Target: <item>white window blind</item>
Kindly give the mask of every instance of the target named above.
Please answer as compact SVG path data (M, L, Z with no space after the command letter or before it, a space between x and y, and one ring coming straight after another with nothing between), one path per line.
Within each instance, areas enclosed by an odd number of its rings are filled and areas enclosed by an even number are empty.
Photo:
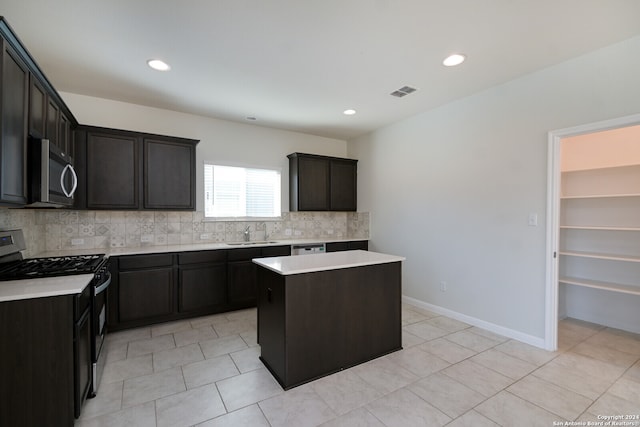
M204 176L205 198L205 216L226 218L235 217L258 217L262 218L277 217L281 216L281 175L279 170L251 168L220 165L205 163Z

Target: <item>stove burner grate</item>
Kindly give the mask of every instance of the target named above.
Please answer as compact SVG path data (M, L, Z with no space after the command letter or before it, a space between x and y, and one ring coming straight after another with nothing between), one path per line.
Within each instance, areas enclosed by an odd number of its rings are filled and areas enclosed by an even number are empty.
M106 261L105 254L94 254L90 255L65 256L57 257L33 258L10 262L0 266L0 280L9 280L29 278L47 277L80 274L90 274L94 273L102 267Z

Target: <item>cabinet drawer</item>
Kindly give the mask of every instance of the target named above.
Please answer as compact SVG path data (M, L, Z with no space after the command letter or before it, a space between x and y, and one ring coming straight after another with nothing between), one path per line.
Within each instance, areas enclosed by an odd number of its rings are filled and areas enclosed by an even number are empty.
M368 250L368 243L367 239L362 241L356 241L348 242L348 249L351 250L358 250L356 249L364 250Z
M261 252L261 256L264 257L287 256L291 255L291 245L281 246L263 247Z
M363 240L359 241L352 241L336 242L332 242L326 243L326 252L333 252L353 250L368 250L368 240Z
M345 251L349 250L348 243L349 242L329 242L331 243L326 243L325 248L326 246L326 252L332 252Z
M189 252L178 253L178 263L181 265L187 264L208 263L212 263L225 262L227 259L227 251L223 250L213 250L209 251Z
M228 252L228 261L235 261L250 260L254 258L259 258L262 252L261 248L257 247L255 248L251 248L233 249Z
M153 255L145 255L125 256L119 258L119 270L130 270L155 267L170 266L173 264L173 254L155 254Z

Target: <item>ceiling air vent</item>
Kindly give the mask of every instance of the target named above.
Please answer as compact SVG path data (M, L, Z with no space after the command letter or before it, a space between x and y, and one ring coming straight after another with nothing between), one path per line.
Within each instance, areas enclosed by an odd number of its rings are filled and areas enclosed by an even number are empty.
M390 95L401 98L407 95L416 91L417 89L407 86L405 86L395 91L390 94Z

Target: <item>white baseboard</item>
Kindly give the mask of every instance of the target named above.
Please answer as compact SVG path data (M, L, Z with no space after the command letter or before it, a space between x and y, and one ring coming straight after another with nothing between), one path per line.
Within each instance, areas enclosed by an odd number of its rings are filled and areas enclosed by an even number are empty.
M403 295L402 302L442 315L446 316L451 318L489 331L545 350L545 342L544 338L534 336L488 322L438 306L430 304L414 298Z

